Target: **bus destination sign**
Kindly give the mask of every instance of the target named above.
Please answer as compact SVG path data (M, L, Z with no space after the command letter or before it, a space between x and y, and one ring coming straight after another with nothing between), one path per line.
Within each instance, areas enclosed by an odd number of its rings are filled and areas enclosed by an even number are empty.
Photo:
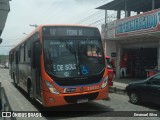
M73 27L64 26L66 27L57 26L55 27L43 27L43 36L99 36L99 32L97 28L79 27L77 27L71 26Z

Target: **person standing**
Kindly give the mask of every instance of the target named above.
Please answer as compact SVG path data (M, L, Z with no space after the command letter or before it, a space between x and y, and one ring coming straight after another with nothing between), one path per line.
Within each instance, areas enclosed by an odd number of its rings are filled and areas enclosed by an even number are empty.
M120 75L121 79L122 77L126 77L126 73L127 63L127 59L125 57L121 60L120 65Z

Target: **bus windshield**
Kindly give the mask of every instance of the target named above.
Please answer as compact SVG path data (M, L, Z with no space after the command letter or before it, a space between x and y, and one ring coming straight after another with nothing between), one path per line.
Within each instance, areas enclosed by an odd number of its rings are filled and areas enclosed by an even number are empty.
M74 39L76 38L70 39L45 39L44 42L44 49L45 65L46 71L53 75L57 77L76 77L85 76L96 75L102 72L105 68L105 63L103 53L102 45L100 39L92 39L82 37L84 38L82 39Z

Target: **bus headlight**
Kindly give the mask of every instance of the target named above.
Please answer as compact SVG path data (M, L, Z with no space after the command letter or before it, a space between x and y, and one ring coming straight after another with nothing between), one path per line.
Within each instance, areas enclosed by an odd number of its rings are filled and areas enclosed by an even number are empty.
M50 82L46 81L45 81L46 85L51 93L58 94L60 93L58 91Z
M105 88L107 86L108 80L108 76L106 76L103 81L102 86L101 84L101 89Z

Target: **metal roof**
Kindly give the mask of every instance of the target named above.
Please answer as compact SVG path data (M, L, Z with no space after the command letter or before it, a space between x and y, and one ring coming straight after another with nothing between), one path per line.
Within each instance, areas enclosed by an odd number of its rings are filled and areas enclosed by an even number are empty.
M98 8L95 9L113 10L125 10L125 3L127 6L127 11L131 11L138 12L138 11L140 12L144 12L152 10L152 0L151 0L116 0L112 1L108 3L98 7ZM160 8L160 0L155 0L155 9L156 9ZM126 1L126 3L124 2Z

